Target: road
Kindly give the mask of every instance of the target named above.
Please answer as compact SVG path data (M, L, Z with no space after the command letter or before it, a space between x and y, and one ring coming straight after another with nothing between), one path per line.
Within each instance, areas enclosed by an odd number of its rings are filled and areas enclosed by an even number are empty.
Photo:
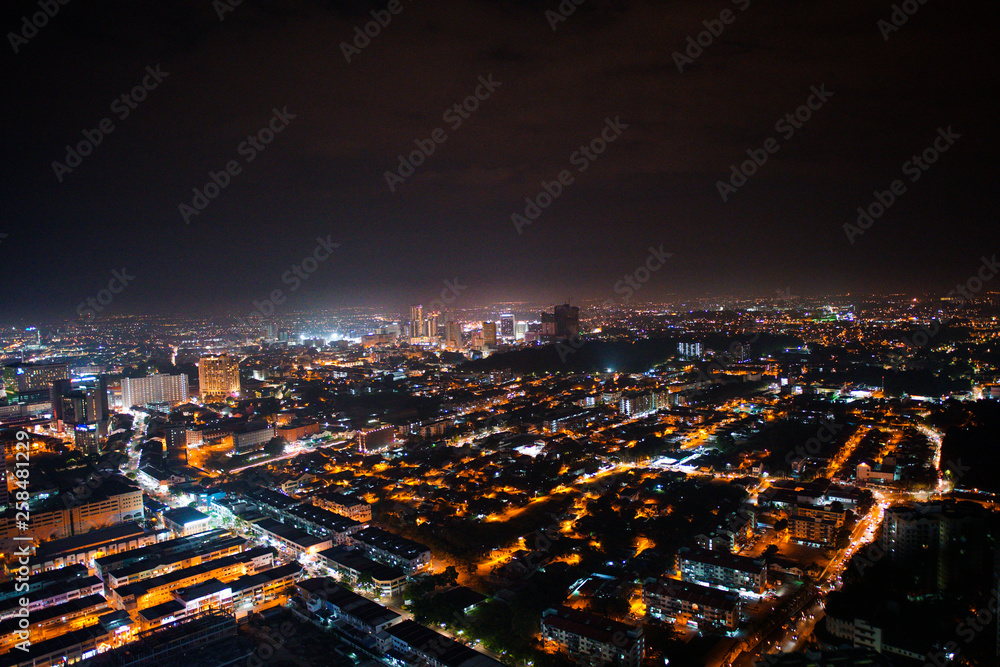
M743 641L735 646L718 664L735 667L752 667L762 654L775 647L780 651L791 651L802 642L821 617L822 599L828 591L838 586L842 572L858 548L872 539L889 503L880 498L862 520L858 521L852 533L849 546L837 552L820 574L815 584L807 584L787 602L768 617L762 627L752 630Z

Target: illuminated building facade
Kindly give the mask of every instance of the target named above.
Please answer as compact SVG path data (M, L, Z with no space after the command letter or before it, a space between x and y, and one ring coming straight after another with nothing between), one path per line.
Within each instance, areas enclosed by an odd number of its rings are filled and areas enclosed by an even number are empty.
M199 361L199 387L202 403L222 401L234 394L238 394L241 388L238 361L227 354L216 356L202 357Z
M141 378L123 378L121 382L123 407L127 409L136 406L165 403L171 405L187 402L189 397L188 392L188 378L186 374L173 375L163 374L155 374Z

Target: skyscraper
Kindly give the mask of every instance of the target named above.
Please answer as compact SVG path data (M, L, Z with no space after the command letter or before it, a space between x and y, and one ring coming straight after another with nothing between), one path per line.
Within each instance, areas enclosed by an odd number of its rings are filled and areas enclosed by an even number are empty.
M452 320L449 320L446 325L446 343L450 346L457 348L462 347L462 333L461 326Z
M423 309L421 305L411 306L410 313L410 338L418 338L424 335L424 326Z
M512 342L515 338L515 323L514 314L506 313L500 315L500 338L505 342Z
M555 306L553 313L541 313L542 327L541 336L549 341L573 339L579 337L579 307L564 304Z
M495 322L482 322L482 336L484 345L491 347L496 347L497 337L497 328Z
M424 335L432 339L436 339L438 335L439 319L439 313L434 312L426 315Z
M203 403L222 401L231 395L239 392L241 388L238 361L226 354L216 356L202 357L199 361L199 391Z
M100 454L100 444L107 437L109 417L107 380L103 376L76 381L62 380L53 383L52 395L53 403L53 415L60 429L65 425L70 427L73 433L75 446L81 451L88 454Z

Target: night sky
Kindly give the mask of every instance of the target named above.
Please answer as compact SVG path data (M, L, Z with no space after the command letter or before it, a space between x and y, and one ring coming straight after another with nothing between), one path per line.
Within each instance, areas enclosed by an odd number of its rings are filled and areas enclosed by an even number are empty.
M426 304L440 294L446 280L467 286L454 306L511 300L622 299L615 282L645 263L652 246L673 254L632 297L633 301L718 294L927 291L942 294L977 271L982 256L1000 252L997 224L997 2L903 2L914 13L895 29L893 3L867 0L620 2L598 0L534 2L407 0L383 3L241 0L114 3L68 0L40 29L25 29L22 18L41 12L37 1L4 3L4 153L0 255L4 271L0 315L75 318L77 303L99 292L122 266L135 277L107 309L108 313L243 311L278 287L289 297L284 307ZM897 178L906 189L879 219L851 242L844 228ZM532 223L518 230L511 219L565 170L568 185ZM390 188L385 174L436 132L445 138L413 173ZM179 208L232 160L238 171L197 216ZM338 245L295 290L286 272L316 250L318 236ZM768 160L723 200L719 188L749 151ZM927 171L903 167L950 127L953 138ZM102 141L70 171L55 166L86 132ZM245 141L270 124L281 129L260 152ZM368 42L354 39L376 10L385 23ZM611 139L593 160L576 151L602 136ZM779 120L812 100L798 129ZM142 102L120 101L146 79ZM468 113L451 109L475 92Z

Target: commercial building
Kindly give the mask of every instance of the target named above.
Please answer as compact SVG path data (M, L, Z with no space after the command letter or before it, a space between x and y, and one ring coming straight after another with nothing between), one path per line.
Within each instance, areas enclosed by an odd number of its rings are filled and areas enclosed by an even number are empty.
M429 565L431 561L431 552L429 548L419 543L387 532L378 528L369 528L358 532L353 535L354 542L362 547L373 559L386 564L398 567L411 574Z
M247 549L248 543L241 537L220 537L194 549L177 549L149 550L148 557L122 565L122 561L112 561L104 559L95 562L95 570L98 570L106 584L106 589L114 589L175 571L227 557L236 555Z
M21 598L27 598L29 614L33 614L38 611L90 596L102 594L104 586L99 578L90 574L86 566L78 564L30 577L29 582L18 582L11 580L0 585L0 621L5 621L20 614L22 609ZM22 589L27 584L27 590Z
M189 400L188 384L188 376L184 374L173 375L165 374L154 374L149 376L140 378L125 378L121 379L122 403L123 408L128 409L134 406L144 406L152 404L163 404L174 405L185 403Z
M384 650L401 656L403 664L424 665L428 667L502 667L502 663L488 656L478 652L454 640L411 620L404 620L384 628Z
M166 458L169 463L186 465L188 463L187 442L187 427L185 424L169 423L163 427Z
M162 517L165 527L172 531L176 537L185 537L204 532L209 529L210 517L203 513L190 507L180 507L163 512Z
M766 562L762 559L754 559L718 551L709 551L699 548L682 547L678 550L677 565L683 580L688 582L703 583L732 590L743 590L761 594L766 584Z
M354 583L363 578L367 579L372 587L383 597L390 597L401 595L405 588L407 579L406 573L400 568L384 565L364 556L361 552L340 547L335 547L318 553L318 562L348 581Z
M68 364L62 363L46 364L24 363L6 364L3 369L3 388L9 402L13 403L18 402L18 395L28 392L39 391L47 392L54 381L70 378Z
M640 667L645 654L643 631L641 627L632 626L596 615L564 607L543 611L541 622L541 634L543 641L551 641L577 661L623 667Z
M297 558L304 554L316 554L333 546L333 542L331 538L316 537L291 525L287 525L271 518L264 518L251 522L251 531L276 545L283 550Z
M79 493L67 491L44 500L36 507L32 508L28 532L38 541L56 540L127 522L140 521L145 517L141 490L133 486L125 479L117 476L108 476L95 488L86 487ZM25 533L18 528L13 507L9 506L0 513L0 540L13 538Z
M189 537L170 539L135 549L116 553L97 558L93 562L96 573L111 587L119 586L118 580L131 577L128 583L192 565L241 552L246 547L246 540L221 529L207 532ZM138 570L132 570L133 575L126 574L124 570L138 565ZM159 567L163 569L146 575L140 574Z
M505 313L500 315L500 322L499 335L503 343L508 343L515 340L515 318L513 314Z
M206 403L222 401L233 395L239 394L241 389L238 360L225 354L217 356L201 357L198 364L199 370L199 392L202 403Z
M285 511L283 516L291 523L314 535L331 538L334 544L344 544L350 542L350 537L364 529L364 524L315 505L297 505Z
M232 427L233 446L232 450L234 454L241 454L262 449L266 443L275 437L275 427L263 421L254 421Z
M296 586L302 599L306 602L307 608L331 625L340 624L346 625L357 630L370 640L369 646L375 648L375 636L391 625L400 621L402 617L397 613L379 604L361 596L339 585L331 579L322 577L300 581Z
M899 480L899 468L893 464L880 464L870 465L863 461L856 466L856 480L860 483L876 482L881 483L889 483Z
M330 492L322 492L312 497L312 503L320 507L362 523L370 522L372 509L370 504L365 501L354 496Z
M410 313L410 339L418 339L424 336L424 327L423 308L419 305L411 306Z
M68 428L73 434L75 447L86 454L100 454L100 445L108 435L109 414L108 387L107 379L103 377L94 377L81 380L60 379L53 382L49 391L52 404L53 422L60 432Z
M555 306L553 313L542 312L541 317L541 328L540 335L543 340L550 342L561 340L576 339L579 335L579 307L564 304Z
M284 438L287 442L291 443L319 433L321 428L317 421L300 421L277 426L276 431L276 435Z
M128 522L117 525L43 543L37 548L29 566L32 574L36 574L62 568L68 565L81 564L89 565L92 561L108 555L121 553L134 550L166 540L170 534L167 530L155 531L146 529L134 522ZM17 561L12 561L10 565L15 565Z
M213 578L225 582L249 574L253 574L272 567L274 563L275 549L268 547L259 547L226 557L213 560L158 576L115 588L110 591L109 597L116 608L127 610L140 610L169 601L174 591L206 582Z
M0 655L10 652L24 637L23 630L27 630L28 634L27 638L33 645L83 627L89 623L90 619L110 610L103 595L89 595L36 611L28 616L27 621L30 625L26 628L21 628L21 618L13 618L0 622Z
M395 428L390 425L383 426L370 429L362 429L357 432L359 452L365 453L381 451L388 448L392 445L394 440Z
M739 596L713 588L673 579L649 579L643 584L642 595L648 615L664 620L683 623L702 629L716 629L735 630L739 625L743 607Z
M497 327L495 322L488 322L484 321L482 324L482 336L484 345L493 348L497 347Z

